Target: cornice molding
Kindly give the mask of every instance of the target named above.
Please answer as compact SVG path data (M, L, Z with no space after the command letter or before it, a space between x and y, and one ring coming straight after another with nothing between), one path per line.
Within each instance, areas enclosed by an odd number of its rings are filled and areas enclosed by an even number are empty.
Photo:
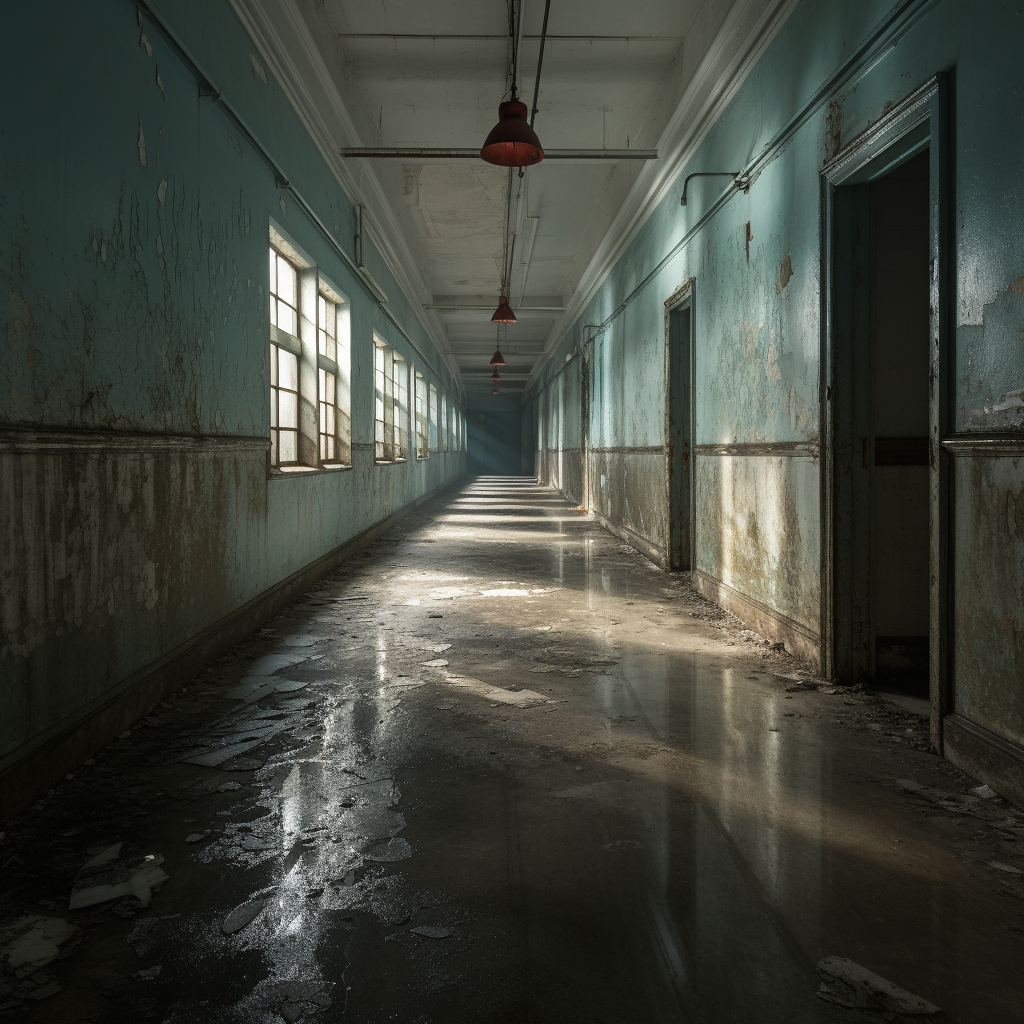
M245 31L267 65L350 202L364 206L364 230L370 243L377 249L424 330L430 337L452 377L462 385L461 375L439 317L422 306L432 301L432 294L381 185L370 166L360 167L358 181L340 155L340 148L365 143L295 3L278 0L229 0ZM315 90L323 95L339 125L343 138L336 138L312 96ZM280 17L291 39L284 40L270 8ZM292 52L289 42L298 48Z
M657 144L660 160L646 164L634 182L580 280L561 321L553 327L527 386L532 387L554 350L586 308L658 205L662 202L717 121L720 118L800 0L737 0L686 89Z

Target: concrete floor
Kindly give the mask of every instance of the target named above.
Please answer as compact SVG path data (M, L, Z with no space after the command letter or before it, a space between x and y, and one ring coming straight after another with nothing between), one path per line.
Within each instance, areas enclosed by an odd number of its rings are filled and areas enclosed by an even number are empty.
M820 692L799 665L691 593L685 577L664 575L548 490L518 478L481 478L415 515L287 610L8 827L1 845L0 945L37 958L0 976L0 1018L54 1024L77 1021L258 1022L279 1020L608 1024L878 1021L876 1012L843 1008L819 999L815 965L825 956L846 956L943 1008L943 1019L981 1024L1024 1020L1023 816L923 749L924 720L874 694ZM82 864L118 842L124 846L88 885L127 879L139 868L168 876L144 908L135 896L67 910Z

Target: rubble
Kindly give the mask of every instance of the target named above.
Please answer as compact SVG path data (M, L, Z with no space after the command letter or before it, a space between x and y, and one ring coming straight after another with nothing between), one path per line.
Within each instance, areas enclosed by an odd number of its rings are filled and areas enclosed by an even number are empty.
M84 865L76 877L69 903L69 909L74 910L128 896L135 896L143 907L149 906L154 888L158 888L170 877L159 867L165 859L159 855L146 855L141 858L121 859L120 854L122 843L117 843L96 855Z

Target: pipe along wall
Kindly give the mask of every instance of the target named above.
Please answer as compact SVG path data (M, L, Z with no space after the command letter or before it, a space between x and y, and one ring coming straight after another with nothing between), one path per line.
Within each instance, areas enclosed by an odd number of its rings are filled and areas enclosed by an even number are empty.
M906 567L926 590L915 596L928 620L927 683L935 747L1010 798L1024 804L1024 264L1018 243L1024 232L1019 180L1005 170L1024 160L1024 136L1009 98L1024 90L1024 73L1014 51L1022 17L1016 7L955 0L863 3L805 0L796 7L667 193L529 384L524 435L536 452L538 478L591 509L600 520L662 566L670 563L670 304L692 297L692 416L688 441L693 586L840 682L877 681L883 642L916 639L883 635L886 597L880 538L894 513L890 466L919 466L931 483L908 504L921 507L913 547L928 568ZM874 213L886 161L923 154L929 165L928 213L922 258L924 357L897 367L888 382L873 381L863 355L887 326L869 294L858 300L850 266L862 257L868 270L881 266L886 230ZM752 178L747 193L722 179L694 178L685 208L679 202L685 173L740 168ZM922 395L931 409L908 437L899 408ZM848 172L886 131L889 148L856 176ZM844 331L867 331L841 367ZM850 318L831 320L829 310L850 299ZM864 516L851 526L846 502L858 502ZM883 391L897 411L881 424Z
M290 192L280 188L265 160L221 104L201 95L194 69L158 28L126 0L62 6L58 31L49 15L28 5L5 11L3 94L22 97L0 117L0 344L3 350L0 396L0 577L0 817L12 814L95 751L418 500L455 480L464 471L464 450L431 451L428 458L375 465L373 409L375 333L456 406L459 390L378 252L364 244L364 261L390 298L387 314ZM350 300L352 468L290 473L269 472L268 244L271 219ZM353 240L354 209L227 4L171 0L160 11L336 240Z

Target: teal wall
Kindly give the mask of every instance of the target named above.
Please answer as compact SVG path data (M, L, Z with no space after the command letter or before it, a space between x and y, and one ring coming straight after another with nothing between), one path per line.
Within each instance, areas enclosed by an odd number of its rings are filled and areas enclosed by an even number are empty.
M268 589L463 471L464 454L452 452L399 465L375 466L372 453L373 331L377 331L457 404L458 390L379 254L367 248L364 259L390 298L389 309L428 358L421 357L387 318L221 107L200 96L195 77L164 37L126 0L4 8L0 39L0 293L0 619L0 773L45 741L60 736L158 663ZM271 477L266 464L269 423L267 255L270 218L291 235L352 302L353 469ZM354 210L225 0L163 0L160 12L335 236L351 252Z
M488 392L470 392L467 396L467 442L466 471L471 475L519 475L523 474L521 445L523 412L519 396L514 394L494 395Z
M527 403L541 478L580 498L563 454L580 435L579 411L562 397L577 388L584 359L592 365L588 444L576 457L590 466L588 504L615 526L659 552L666 544L665 369L665 300L692 278L695 284L695 578L741 614L778 626L816 658L821 635L821 433L822 267L820 170L827 161L907 96L941 71L950 75L951 210L953 413L944 439L976 437L953 458L953 709L1005 738L1024 744L1024 395L1012 393L1024 386L1024 193L1016 169L1024 158L1021 125L1024 67L1016 55L1024 38L1024 17L1019 4L957 0L801 1L666 196L645 223L531 387ZM727 178L692 181L687 207L680 206L683 173L751 167L759 170L747 195L739 191L683 245L679 243L725 189ZM610 323L607 318L663 260L660 268Z

